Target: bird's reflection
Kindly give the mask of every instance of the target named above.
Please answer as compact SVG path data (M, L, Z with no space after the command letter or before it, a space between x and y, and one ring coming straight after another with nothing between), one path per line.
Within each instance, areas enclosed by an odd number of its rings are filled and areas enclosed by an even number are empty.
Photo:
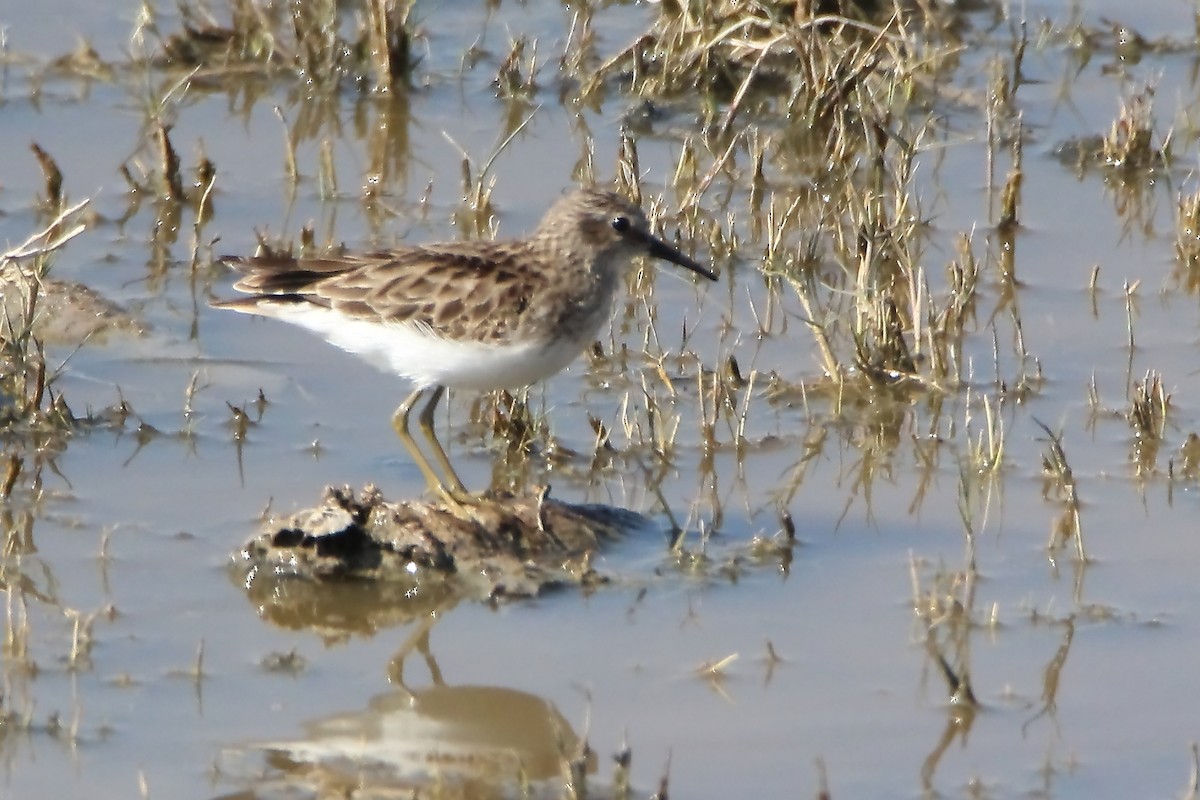
M498 686L449 685L430 648L429 634L441 612L425 614L387 666L392 689L371 698L365 709L334 714L307 722L298 738L258 743L236 749L235 755L255 762L261 753L261 763L245 770L244 790L226 796L242 798L316 796L390 797L435 785L452 790L448 796L482 798L512 796L514 790L551 783L567 773L567 765L585 750L571 727L551 702L527 692ZM405 677L405 660L415 652L421 656L430 676L427 686L411 686Z

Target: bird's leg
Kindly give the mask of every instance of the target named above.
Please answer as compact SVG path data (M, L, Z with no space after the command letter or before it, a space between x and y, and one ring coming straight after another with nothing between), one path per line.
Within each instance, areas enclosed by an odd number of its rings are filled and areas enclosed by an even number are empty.
M424 393L426 389L420 388L415 390L403 401L394 414L392 421L394 430L420 470L429 488L439 496L450 506L461 510L462 500L470 495L449 465L448 459L440 446L435 447L435 455L440 464L447 470L452 482L452 486L447 486L434 470L418 447L409 430L410 416L414 405ZM432 416L432 409L445 391L441 386L435 388L431 402L420 414L420 425L426 436L436 444L436 440L427 426L426 415Z
M433 426L435 409L445 392L445 387L440 385L435 387L429 401L424 407L418 417L419 427L429 442L435 458L449 481L448 491L460 502L468 502L473 498L456 473L438 439Z

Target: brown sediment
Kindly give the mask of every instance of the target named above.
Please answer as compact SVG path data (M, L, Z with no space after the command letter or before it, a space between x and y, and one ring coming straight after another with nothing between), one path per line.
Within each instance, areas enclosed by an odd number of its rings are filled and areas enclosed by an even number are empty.
M604 581L590 566L590 559L604 541L648 525L646 518L633 512L608 506L568 504L548 497L548 490L518 494L488 492L462 511L434 501L388 502L378 490L369 485L356 495L349 487L329 488L316 506L270 522L232 555L249 591L257 592L256 584L300 579L315 582L376 581L409 587L406 592L444 587L452 593L489 600L536 595L550 586L591 585Z

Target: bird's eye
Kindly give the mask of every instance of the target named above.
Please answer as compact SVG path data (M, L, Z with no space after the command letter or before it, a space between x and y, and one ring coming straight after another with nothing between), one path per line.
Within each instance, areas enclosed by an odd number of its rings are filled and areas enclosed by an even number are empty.
M611 223L613 229L619 233L625 233L630 229L631 223L628 217L624 216L616 216Z

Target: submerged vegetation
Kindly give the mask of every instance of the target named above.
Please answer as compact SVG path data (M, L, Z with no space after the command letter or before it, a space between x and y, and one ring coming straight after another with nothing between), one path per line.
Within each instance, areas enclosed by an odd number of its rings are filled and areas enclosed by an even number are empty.
M857 508L880 529L942 503L958 513L959 560L910 551L912 638L949 709L945 732L919 770L923 790L936 793L938 765L999 690L978 685L971 642L1019 626L1051 626L1057 638L1027 725L1052 714L1078 622L1134 618L1082 596L1082 574L1103 553L1102 521L1088 516L1098 480L1122 476L1142 494L1200 487L1200 423L1178 381L1186 370L1156 361L1164 308L1200 298L1200 206L1190 108L1166 123L1163 92L1132 70L1138 59L1179 52L1194 42L1150 39L1122 23L1023 19L1006 3L669 0L646 6L582 2L565 5L569 26L560 42L509 29L503 42L454 38L454 59L432 9L404 0L293 2L231 0L138 8L127 55L109 63L88 44L28 70L28 84L106 82L128 89L143 124L110 169L125 207L114 213L67 200L66 177L48 151L33 146L44 185L32 207L33 233L0 254L0 507L7 527L0 579L10 607L5 657L30 675L40 669L28 608L46 598L23 580L43 474L84 427L134 428L139 448L162 434L120 398L107 412L73 409L60 385L64 362L93 332L47 344L39 322L57 314L55 263L100 228L146 264L145 297L187 308L181 339L200 341L205 304L226 279L213 259L219 233L267 223L221 215L222 197L239 177L209 155L185 120L189 104L214 95L242 120L268 101L282 130L273 164L286 202L358 211L377 240L391 222L452 217L463 237L495 236L501 230L507 159L555 108L580 156L548 185L611 180L641 203L668 239L727 268L728 291L682 310L666 307L652 270L633 274L613 327L587 354L586 408L554 406L540 392L475 397L451 429L460 453L489 460L492 490L518 493L556 481L556 490L630 498L669 522L670 535L654 570L687 586L734 584L750 573L790 575L813 533L801 522L807 491L837 492L838 526ZM1125 239L1156 242L1155 198L1169 186L1171 270L1158 297L1119 264L1096 264L1073 296L1053 283L1061 307L1081 302L1119 322L1115 345L1076 341L1089 335L1055 330L1055 309L1040 297L1062 255L1032 258L1043 225L1029 210L1045 170L1060 170L1103 187ZM1047 537L1037 544L1054 573L1066 559L1075 579L1069 600L1052 606L987 593L988 557L978 544L1014 475L1037 487ZM1048 52L1080 73L1093 58L1113 60L1112 119L1064 142L1040 142L1031 60ZM493 148L471 153L444 132L462 167L413 191L414 139L437 134L414 119L413 98L449 86L470 101L496 104ZM372 598L370 616L343 615L344 585L333 586L328 604L279 589L258 597L246 581L257 610L282 627L309 627L337 640L415 619L392 613L415 593L393 589ZM183 393L181 441L211 436L241 452L259 438L266 400L222 403L207 419L192 404L209 383L198 368ZM331 211L323 226L303 220L295 234L254 229L264 252L318 254L343 248ZM101 608L83 613L60 601L60 662L85 670ZM584 797L593 761L585 743L560 751L564 796ZM645 14L647 28L626 43L604 36L603 14ZM39 730L29 703L17 712L6 680L0 692L0 726ZM722 654L694 672L720 693L737 657ZM612 795L631 797L628 747L620 749ZM876 496L897 488L911 493L907 506L876 508ZM1091 380L1078 386L1077 356L1091 343ZM1097 450L1113 438L1124 463L1097 463ZM971 218L951 192L962 192L984 210ZM143 214L152 217L144 243L129 232ZM453 605L439 594L421 613L431 617ZM204 681L203 642L188 677ZM330 544L297 536L313 553Z
M227 18L221 19L204 3L186 3L179 5L179 18L171 21L179 30L165 32L158 9L149 1L143 3L132 36L134 42L150 47L149 63L159 68L195 70L190 78L201 81L243 80L248 76L288 75L312 85L314 89L335 89L343 80L358 88L385 93L406 88L412 66L412 32L409 21L414 0L366 0L349 16L332 0L298 3L262 2L258 0L234 0L228 4Z
M51 221L24 241L0 254L0 449L4 454L4 473L0 491L0 502L8 502L23 472L40 473L40 465L26 465L27 460L41 461L62 450L76 421L62 394L52 386L59 371L48 362L44 344L35 331L40 317L45 314L42 287L54 255L86 229L80 218L87 202L69 207L64 205L50 213ZM59 197L50 202L56 207L62 202Z

